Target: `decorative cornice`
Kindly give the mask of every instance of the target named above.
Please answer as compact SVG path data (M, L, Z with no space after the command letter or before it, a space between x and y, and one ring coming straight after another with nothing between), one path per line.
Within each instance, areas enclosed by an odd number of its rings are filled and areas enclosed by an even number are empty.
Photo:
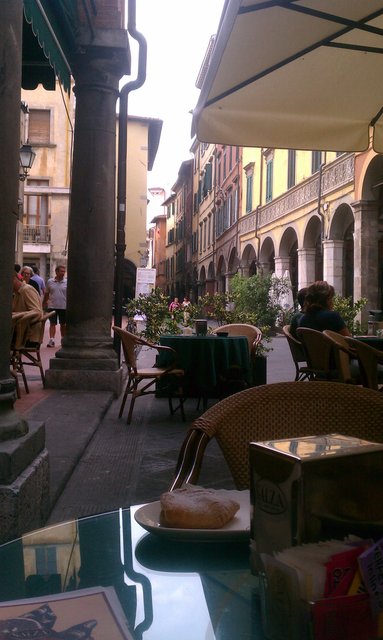
M316 174L287 192L287 193L259 209L259 217L258 224L259 228L268 224L273 221L306 205L316 202L318 198L319 188L319 173ZM322 197L327 195L349 184L353 183L354 179L354 153L347 156L343 156L338 160L323 168L321 179L321 193Z

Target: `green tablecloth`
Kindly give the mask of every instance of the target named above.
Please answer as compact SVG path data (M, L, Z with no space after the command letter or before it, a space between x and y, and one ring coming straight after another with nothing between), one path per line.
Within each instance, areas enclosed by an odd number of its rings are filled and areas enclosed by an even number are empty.
M220 397L251 385L252 381L248 342L246 336L237 336L219 337L214 335L204 336L165 335L160 338L160 344L171 347L177 352L177 365L185 370L185 395L190 396ZM166 366L169 361L166 354L161 353L157 361L159 366Z
M383 351L383 338L379 336L355 336L355 338L379 350Z

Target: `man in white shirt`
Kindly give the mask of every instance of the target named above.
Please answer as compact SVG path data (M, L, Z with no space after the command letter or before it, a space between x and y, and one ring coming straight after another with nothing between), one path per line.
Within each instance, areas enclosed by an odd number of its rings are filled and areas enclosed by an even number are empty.
M49 318L50 322L49 333L50 338L47 345L49 347L55 347L55 342L56 326L58 321L60 325L61 338L64 338L66 327L66 307L67 285L67 281L65 277L66 269L64 265L58 265L55 270L56 275L55 278L50 278L47 283L43 303L43 308L46 308L48 312L55 311L55 315Z

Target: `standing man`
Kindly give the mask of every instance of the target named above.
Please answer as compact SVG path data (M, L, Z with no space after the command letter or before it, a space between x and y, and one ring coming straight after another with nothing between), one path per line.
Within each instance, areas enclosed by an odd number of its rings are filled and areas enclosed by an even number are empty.
M44 279L40 276L38 267L33 266L32 268L33 272L33 276L32 274L30 285L32 281L36 281L40 288L40 292L43 297L45 293L45 283Z
M47 308L47 312L54 311L57 313L49 319L50 321L49 334L50 338L47 345L49 347L55 347L55 337L57 321L59 321L60 327L61 338L65 337L66 325L66 308L67 286L67 281L65 277L66 270L65 266L60 265L55 268L56 278L50 278L47 283L43 303L43 309Z

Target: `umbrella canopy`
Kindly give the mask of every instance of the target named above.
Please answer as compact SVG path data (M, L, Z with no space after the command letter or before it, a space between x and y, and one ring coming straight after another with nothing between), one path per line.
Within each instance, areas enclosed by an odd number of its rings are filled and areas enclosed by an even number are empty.
M245 146L343 151L362 151L368 148L372 134L374 150L383 153L383 0L226 0L221 19L211 60L197 106L193 113L193 132L200 141Z

